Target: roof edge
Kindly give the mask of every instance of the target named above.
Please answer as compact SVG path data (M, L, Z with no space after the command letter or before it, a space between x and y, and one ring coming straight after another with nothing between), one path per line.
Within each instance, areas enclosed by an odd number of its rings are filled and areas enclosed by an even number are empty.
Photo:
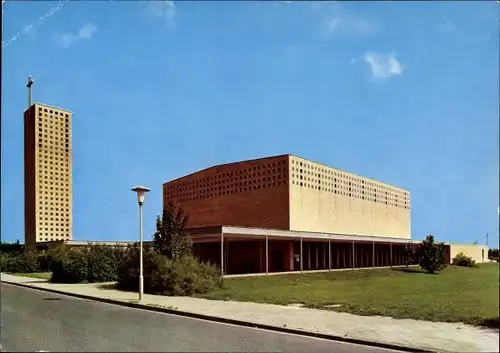
M288 154L282 154L278 155L275 155L264 157L255 158L225 163L217 164L197 171L166 181L161 185L163 185L180 180L180 179L188 177L208 170L219 167L232 165L245 162L253 162L261 160L276 158L283 157L289 157L292 155Z
M38 105L42 106L59 110L67 112L73 114L73 112L67 109L51 105L43 103L38 102L34 102L27 110L31 108L33 106Z

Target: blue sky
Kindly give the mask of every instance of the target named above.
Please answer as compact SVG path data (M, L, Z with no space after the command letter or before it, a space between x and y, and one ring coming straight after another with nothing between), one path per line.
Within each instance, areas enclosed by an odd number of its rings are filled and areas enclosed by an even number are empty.
M130 240L137 238L137 203L129 188L142 183L152 188L144 206L146 238L154 231L155 215L161 212L161 183L215 164L285 153L290 153L411 190L412 203L412 238L419 239L432 232L438 239L459 242L484 242L486 232L490 234L490 245L498 244L499 158L498 4L494 2L343 2L131 2L112 1L80 2L32 2L7 2L4 6L4 32L2 54L2 150L1 235L3 241L23 240L23 114L27 101L25 83L28 75L35 77L34 100L73 111L73 235L75 239Z

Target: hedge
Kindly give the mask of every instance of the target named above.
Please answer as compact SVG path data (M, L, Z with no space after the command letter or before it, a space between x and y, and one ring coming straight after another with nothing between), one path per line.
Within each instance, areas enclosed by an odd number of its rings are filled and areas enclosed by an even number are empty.
M51 282L60 283L84 283L107 282L116 281L118 268L124 253L124 249L117 247L113 247L97 244L99 245L89 245L85 248L77 249L76 248L62 253L57 257L51 266L52 275Z
M221 275L218 268L208 263L201 263L189 255L185 255L177 259L172 259L158 252L152 247L145 247L143 252L144 284L144 293L174 296L185 296L202 293L206 293L214 289L222 287L223 283ZM124 290L137 291L139 288L139 247L133 246L128 249L123 261L118 269L117 287Z

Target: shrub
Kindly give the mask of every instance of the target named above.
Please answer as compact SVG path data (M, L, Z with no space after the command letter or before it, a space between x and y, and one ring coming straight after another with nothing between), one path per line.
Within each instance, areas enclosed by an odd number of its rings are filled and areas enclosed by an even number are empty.
M84 283L107 282L116 281L118 272L118 267L123 256L123 250L118 247L111 247L97 244L99 245L88 245L88 247L81 249L71 249L68 251L61 251L52 257L53 261L51 266L52 272L51 282L62 283Z
M18 263L18 270L15 272L26 273L32 273L41 272L41 269L38 257L37 251L29 250L25 250L21 254L17 259Z
M174 296L185 296L202 293L205 293L222 286L222 279L219 269L211 264L201 263L189 255L185 255L179 258L169 258L167 255L161 254L153 248L147 246L144 250L143 260L144 270L144 293ZM118 272L118 288L126 290L137 291L139 287L139 250L138 246L134 245L127 252Z
M222 278L217 267L211 265L206 263L201 263L191 256L184 256L178 259L166 259L162 254L156 258L159 260L156 271L152 273L152 290L157 294L177 296L184 296L203 293L206 293L222 286Z
M488 250L488 259L499 262L499 249L497 248L493 248Z
M421 268L430 273L435 273L441 271L445 266L445 248L443 243L438 243L434 241L434 237L432 235L428 235L424 241L419 245L418 252L419 264Z
M83 283L87 282L88 272L88 261L85 252L74 250L70 250L65 256L55 259L52 265L52 275L50 281L56 283Z
M15 257L10 254L2 252L0 252L0 271L3 272L16 272L14 268L14 265Z
M30 250L25 250L20 252L4 253L0 253L0 268L2 272L21 273L30 273L41 272L41 268L38 259L38 252Z
M59 259L64 256L69 252L69 248L63 245L61 245L54 248L48 250L44 250L40 251L39 256L38 255L41 272L51 272L55 262Z
M157 218L156 229L154 236L154 246L145 246L143 250L144 288L144 293L177 296L184 296L208 292L213 289L222 286L222 277L218 268L210 264L201 263L192 256L192 243L185 233L188 217L181 207L177 208L171 201L166 206L162 215ZM140 249L136 243L128 249L118 270L118 276L117 285L120 289L136 291L139 289L139 267Z
M122 260L124 252L122 248L99 245L92 245L87 249L86 253L88 264L88 273L87 282L91 283L96 282L109 282L117 280L118 268Z
M457 266L470 267L474 267L476 266L475 262L472 258L467 256L462 252L460 252L454 257L452 261L452 265Z

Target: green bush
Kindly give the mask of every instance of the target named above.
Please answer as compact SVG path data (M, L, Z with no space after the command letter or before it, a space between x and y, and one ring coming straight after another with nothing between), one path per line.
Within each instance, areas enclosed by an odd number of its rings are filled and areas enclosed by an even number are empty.
M88 247L80 249L72 249L66 252L62 251L52 258L53 260L51 267L52 273L51 282L60 283L86 283L107 282L116 281L119 265L123 256L123 249L117 247L113 247L102 245L89 245Z
M47 272L51 272L51 267L55 259L68 251L63 247L58 247L54 249L38 251L25 249L20 251L0 252L0 269L2 272L19 273L26 273Z
M444 244L439 242L435 242L433 235L428 235L424 241L420 244L417 251L418 253L419 264L421 268L430 273L436 273L445 268L445 249Z
M144 293L177 296L184 296L201 293L205 293L222 286L222 277L218 268L209 264L201 263L192 257L192 243L189 237L184 233L188 220L188 216L181 207L177 207L172 203L168 203L162 215L157 217L156 230L154 237L154 245L144 247L143 257ZM140 248L136 245L129 247L118 270L118 287L125 290L137 291L139 287L139 270Z
M174 296L185 296L202 293L206 293L212 290L222 286L223 282L219 269L211 264L201 263L189 255L185 255L179 258L170 259L167 255L161 254L150 247L144 248L143 264L144 268L144 293ZM139 288L139 248L136 246L131 246L128 250L122 263L118 271L118 288L126 290L137 291Z
M30 273L41 272L41 269L38 257L38 252L30 250L25 250L20 252L4 253L0 253L0 269L2 272L19 273Z
M476 266L475 262L472 258L467 256L462 252L460 252L454 257L452 261L452 265L456 266L469 267L474 267Z
M38 256L41 272L52 272L52 269L56 261L60 258L64 256L69 252L69 248L63 245L61 245L54 248L48 250L44 250L40 251Z
M2 252L0 252L0 270L1 272L15 272L15 270L13 271L14 267L14 265L15 257L10 254Z
M52 275L50 281L56 283L86 283L88 276L88 263L86 255L84 251L70 250L67 254L54 260L52 264Z
M98 282L109 282L117 280L118 268L122 260L124 252L123 248L98 245L91 245L86 252L88 264L88 276L87 280L89 283Z

